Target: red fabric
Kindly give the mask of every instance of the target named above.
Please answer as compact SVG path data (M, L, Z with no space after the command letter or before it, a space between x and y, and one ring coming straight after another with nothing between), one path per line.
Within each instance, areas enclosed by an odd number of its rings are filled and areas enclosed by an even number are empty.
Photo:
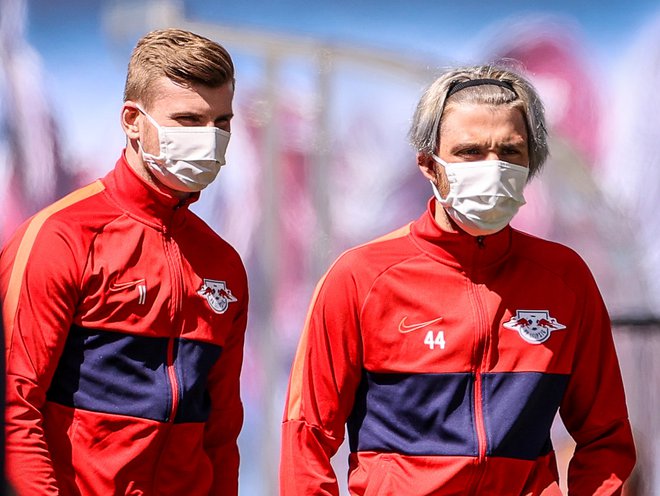
M165 195L142 181L122 158L105 178L77 191L29 219L12 237L0 256L0 292L2 296L7 349L7 473L19 495L50 494L99 495L180 495L237 494L239 456L236 441L244 419L239 387L248 304L247 277L238 253L175 198ZM203 342L223 347L220 357L210 370L206 385L211 401L211 414L206 422L175 423L72 408L45 400L71 325L103 332ZM198 293L205 279L225 281L234 298L224 313L214 312L205 298ZM144 283L144 297L134 282Z
M569 382L562 400L556 407L578 446L569 469L569 489L574 495L617 494L635 464L635 451L607 312L588 268L573 251L561 245L536 238L509 228L480 241L462 232L443 232L433 220L435 204L432 200L428 211L417 221L388 236L346 252L335 263L317 286L292 369L282 431L281 495L338 495L338 484L329 460L339 449L363 372L419 374L473 374L475 378L474 424L480 452L475 456L410 456L400 452L355 452L350 455L349 490L354 495L462 495L467 494L560 495L554 452L532 460L489 456L484 424L489 412L481 410L480 378L483 374L534 373L561 375ZM548 340L534 345L524 340L518 331L503 327L522 309L545 309L566 328L552 332ZM401 323L424 323L441 316L446 347L431 350L422 343L426 330L400 333ZM534 400L520 396L521 404ZM407 397L395 400L406 406ZM491 424L502 420L488 417Z

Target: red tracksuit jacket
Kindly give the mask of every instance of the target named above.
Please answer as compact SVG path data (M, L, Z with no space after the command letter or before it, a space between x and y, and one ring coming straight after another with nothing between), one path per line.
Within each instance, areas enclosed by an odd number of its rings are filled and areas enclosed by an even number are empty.
M0 280L7 348L7 467L9 479L20 495L236 495L239 457L236 442L243 418L239 387L248 299L246 273L237 252L175 198L163 194L141 180L122 158L106 177L73 193L30 218L5 246L0 259Z
M341 444L347 424L350 444L349 493L370 496L444 495L560 495L557 469L549 431L557 410L577 445L568 473L570 495L617 494L634 465L635 452L608 315L591 274L581 259L566 247L510 229L478 239L462 232L443 232L433 220L435 204L433 200L421 219L383 238L344 253L317 286L292 369L282 431L281 495L338 495L337 481L329 460Z

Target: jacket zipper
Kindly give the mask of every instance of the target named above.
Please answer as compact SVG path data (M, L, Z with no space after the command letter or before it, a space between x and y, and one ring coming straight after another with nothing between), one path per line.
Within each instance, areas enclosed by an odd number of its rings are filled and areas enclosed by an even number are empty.
M169 413L166 422L173 423L176 417L179 401L179 382L177 377L174 356L174 349L179 327L178 322L181 311L182 277L180 271L181 266L176 247L167 229L164 229L165 242L167 258L170 265L170 270L172 277L172 309L170 317L173 324L174 335L169 336L167 349L166 366L172 400Z
M174 338L170 337L168 341L167 358L167 371L171 389L172 402L168 418L168 423L173 423L176 416L179 399L179 392L178 381L174 364Z
M171 277L171 296L170 319L172 323L172 331L168 338L166 356L166 371L170 389L171 404L165 422L172 425L175 420L180 400L179 391L179 383L176 372L175 361L175 351L176 341L182 327L181 321L181 311L183 295L183 279L180 256L177 246L171 236L169 227L166 223L162 228L164 243L164 253L168 264ZM165 450L161 449L152 480L152 494L158 493L159 476L161 461ZM169 436L165 435L162 441L164 446ZM173 210L178 210L179 205Z
M482 379L483 363L487 347L487 336L483 331L483 326L485 317L480 297L475 289L475 300L479 322L479 339L480 343L478 349L482 357L481 361L475 369L475 383L474 387L475 405L475 412L476 430L478 442L478 463L481 464L485 459L487 448L487 442L484 415L483 414L483 402Z
M477 324L476 335L477 345L475 351L474 384L474 397L475 427L477 438L477 442L478 454L476 462L477 471L470 494L478 494L478 490L483 474L483 470L479 470L483 467L487 451L487 440L484 415L483 410L483 387L482 374L488 346L488 336L489 328L482 300L479 294L479 286L476 282L471 284L473 299L477 315ZM473 267L477 267L480 252L485 248L483 236L477 236L476 241L478 246Z

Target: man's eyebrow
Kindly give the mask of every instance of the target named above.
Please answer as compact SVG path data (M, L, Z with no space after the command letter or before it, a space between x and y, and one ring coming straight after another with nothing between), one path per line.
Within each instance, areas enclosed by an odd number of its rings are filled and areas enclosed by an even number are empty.
M452 150L458 150L466 148L480 147L484 144L474 140L466 140L464 141L458 142L453 145L451 149Z
M528 141L523 139L524 140L512 140L501 143L500 147L526 148L529 144Z
M183 117L202 117L202 114L194 111L175 111L170 114L171 119L172 118Z
M174 119L183 118L187 118L204 119L206 115L203 113L192 111L177 111L170 114L170 118ZM213 118L214 121L221 120L231 120L234 116L234 112L228 112L230 113L221 114Z
M477 140L467 139L464 141L457 142L451 147L451 151L455 151L463 149L472 148L479 148L483 147L487 143ZM525 146L528 142L523 138L512 138L498 143L498 146Z

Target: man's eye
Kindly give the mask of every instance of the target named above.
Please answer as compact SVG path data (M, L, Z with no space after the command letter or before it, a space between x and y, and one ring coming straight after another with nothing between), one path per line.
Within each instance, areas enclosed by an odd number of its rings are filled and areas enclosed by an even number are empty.
M197 117L193 116L178 116L176 119L177 122L182 125L194 125L198 124L199 120Z
M509 155L516 155L520 154L520 151L518 149L514 148L506 148L502 150L502 154Z

